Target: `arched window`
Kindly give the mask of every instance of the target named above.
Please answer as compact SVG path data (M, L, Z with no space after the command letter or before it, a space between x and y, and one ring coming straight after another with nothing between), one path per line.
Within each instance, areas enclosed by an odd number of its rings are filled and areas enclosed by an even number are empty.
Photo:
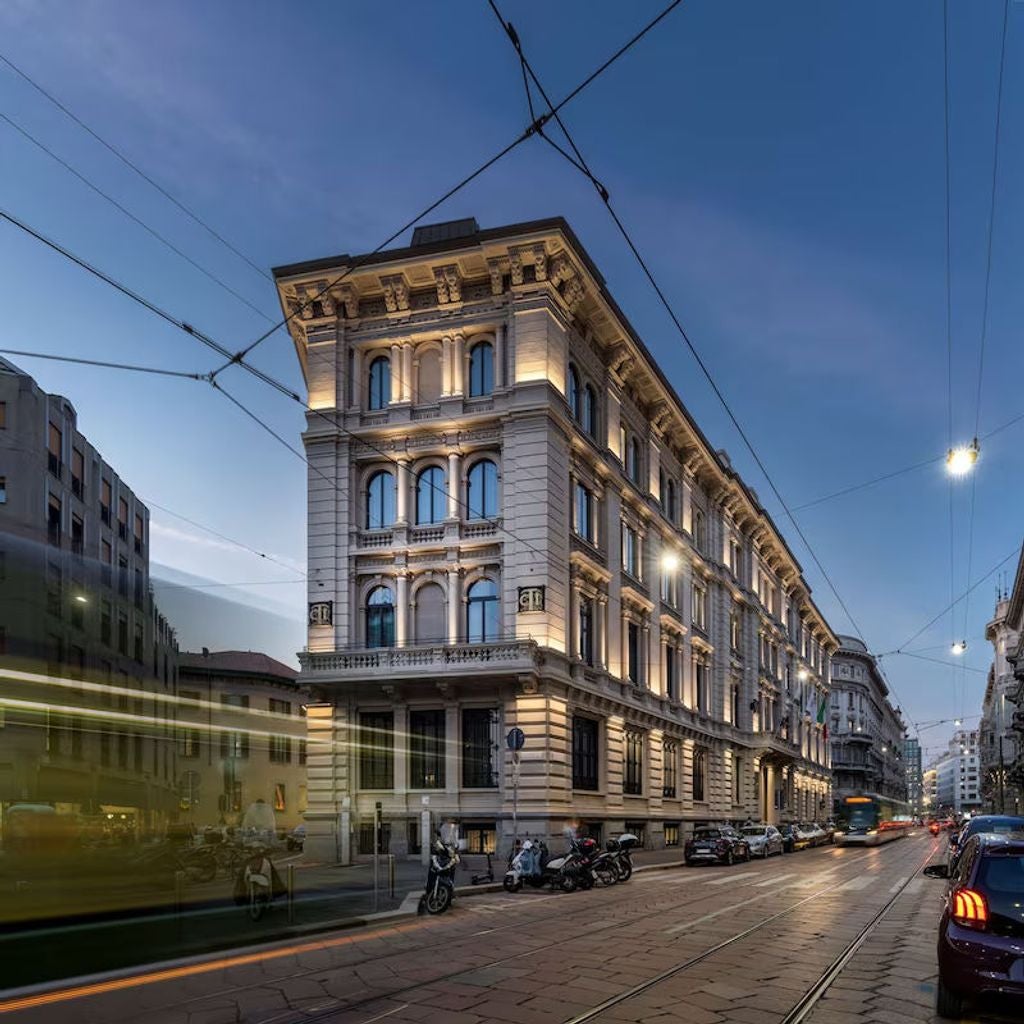
M415 613L414 620L416 643L431 643L444 642L447 638L445 610L445 597L442 588L437 583L428 583L420 587L415 596Z
M596 439L597 433L597 414L596 395L594 389L588 384L583 389L581 395L580 422L583 429L589 436Z
M567 396L570 408L571 414L578 422L580 418L580 401L581 397L579 376L574 366L570 364L568 370Z
M417 491L416 524L431 524L441 522L445 516L446 494L444 472L440 467L432 466L421 471L417 478Z
M494 462L485 459L474 463L469 472L467 482L467 519L486 519L498 516L498 489L497 468Z
M476 397L492 394L494 384L494 352L492 344L487 341L481 341L473 346L470 352L470 380L469 397Z
M497 586L493 580L483 579L476 582L469 587L467 594L467 642L474 643L488 642L498 638L498 601Z
M369 410L376 410L385 409L391 401L391 383L390 362L387 356L379 356L372 360L369 369Z
M366 608L366 647L371 648L393 647L395 642L395 612L393 598L390 588L379 586L373 589L368 596Z
M393 525L395 518L395 501L394 478L391 472L384 470L373 473L368 483L367 492L366 529L379 529Z

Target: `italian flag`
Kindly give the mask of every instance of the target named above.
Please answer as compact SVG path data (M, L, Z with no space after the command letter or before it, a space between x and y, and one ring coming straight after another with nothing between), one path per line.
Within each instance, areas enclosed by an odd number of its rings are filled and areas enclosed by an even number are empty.
M827 695L821 695L817 711L817 723L823 726L823 734L826 741L828 737L828 732L826 720L827 700Z

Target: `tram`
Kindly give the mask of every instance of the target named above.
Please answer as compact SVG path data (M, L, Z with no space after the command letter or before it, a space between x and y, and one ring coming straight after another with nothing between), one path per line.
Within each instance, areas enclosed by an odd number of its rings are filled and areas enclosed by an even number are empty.
M913 825L910 816L899 814L894 803L883 798L865 795L846 797L836 801L836 820L840 823L834 836L834 844L842 846L874 846L893 841L906 835Z

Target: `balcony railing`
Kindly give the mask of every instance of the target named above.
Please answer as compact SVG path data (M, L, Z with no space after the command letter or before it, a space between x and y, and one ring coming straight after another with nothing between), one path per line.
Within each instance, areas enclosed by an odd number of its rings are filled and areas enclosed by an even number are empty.
M360 531L358 535L359 548L384 548L393 546L393 531L389 529L372 529Z
M414 644L398 647L368 649L364 647L326 652L304 652L299 655L304 672L319 675L354 673L408 674L423 676L424 670L437 669L440 676L454 674L474 674L483 671L517 671L535 667L539 658L538 644L530 638L477 643L437 644Z
M409 538L410 543L435 543L441 541L445 535L445 528L444 524L436 525L415 526L410 529Z

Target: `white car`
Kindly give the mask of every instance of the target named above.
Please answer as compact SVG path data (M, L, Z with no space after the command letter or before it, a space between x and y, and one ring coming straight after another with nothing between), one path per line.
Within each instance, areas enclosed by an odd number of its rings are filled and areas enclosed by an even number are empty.
M765 859L771 854L783 854L783 839L778 829L772 825L750 825L742 828L741 833L748 843L752 857L758 856Z

